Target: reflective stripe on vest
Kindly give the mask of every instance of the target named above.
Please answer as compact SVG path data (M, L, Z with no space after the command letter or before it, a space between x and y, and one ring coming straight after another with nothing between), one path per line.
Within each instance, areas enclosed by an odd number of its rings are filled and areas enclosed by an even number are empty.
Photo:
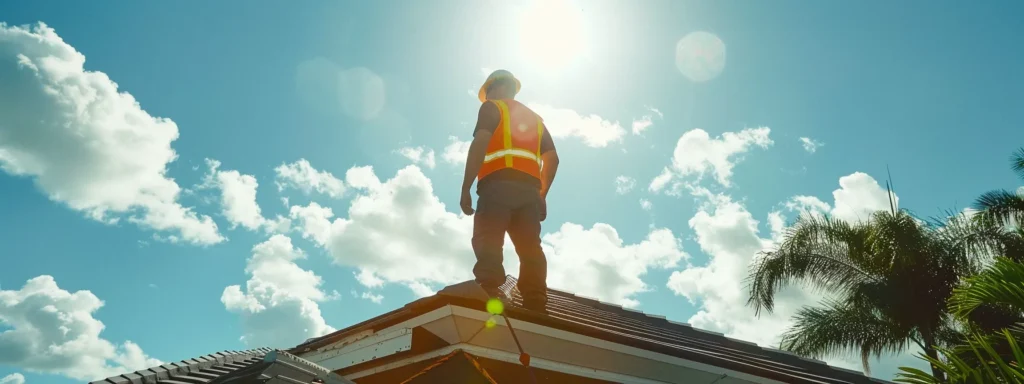
M541 144L543 137L543 120L530 110L532 115L536 117L536 147L527 149L521 146L526 143L520 143L518 148L513 141L512 120L512 114L508 104L502 100L489 100L499 108L501 116L499 126L495 129L501 131L501 138L493 136L484 159L484 164L478 177L480 178L499 169L510 168L516 169L540 178L539 171L541 164ZM525 169L516 167L515 157L526 160L535 165L528 166L522 165ZM500 159L504 159L503 164L499 165L492 163ZM521 127L524 123L516 120L517 125ZM519 108L527 108L520 105Z
M506 157L506 164L508 167L513 157L517 157L526 158L540 163L540 157L535 153L521 149L503 149L486 155L484 161L486 163L497 159L500 157Z

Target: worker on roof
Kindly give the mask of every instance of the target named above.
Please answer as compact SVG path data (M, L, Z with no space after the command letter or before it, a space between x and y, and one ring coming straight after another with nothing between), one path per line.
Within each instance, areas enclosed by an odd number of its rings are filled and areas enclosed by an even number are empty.
M475 212L472 244L477 261L473 269L476 280L492 299L499 297L499 286L505 282L505 272L502 264L505 233L509 235L520 260L518 285L526 309L543 310L547 301L546 290L547 263L541 244L541 223L547 216L546 198L555 176L559 161L553 141L541 117L514 98L521 88L521 83L509 71L497 70L489 76L479 90L479 98L482 103L467 158L460 205L465 215L474 215L471 187L476 179L478 200Z

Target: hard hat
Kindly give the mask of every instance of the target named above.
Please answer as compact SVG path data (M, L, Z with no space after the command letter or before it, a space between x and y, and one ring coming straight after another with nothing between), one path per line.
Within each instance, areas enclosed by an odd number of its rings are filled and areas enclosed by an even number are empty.
M487 92L487 88L495 81L501 79L511 79L515 81L516 87L515 93L518 93L521 87L520 81L510 72L506 70L496 70L488 76L488 77L481 87L478 94L480 102L486 102L487 100L486 96Z

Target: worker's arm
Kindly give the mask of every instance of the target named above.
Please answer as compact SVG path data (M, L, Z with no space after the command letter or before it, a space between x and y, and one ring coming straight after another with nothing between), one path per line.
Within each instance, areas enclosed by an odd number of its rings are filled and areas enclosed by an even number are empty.
M470 145L466 162L464 180L462 191L465 193L470 190L482 166L486 153L486 149L493 133L500 122L500 112L497 106L492 102L483 103L478 113L478 118L474 132L474 137Z
M541 197L546 198L555 177L559 163L559 159L552 139L546 127L541 144L542 152L541 161L542 159L541 178Z

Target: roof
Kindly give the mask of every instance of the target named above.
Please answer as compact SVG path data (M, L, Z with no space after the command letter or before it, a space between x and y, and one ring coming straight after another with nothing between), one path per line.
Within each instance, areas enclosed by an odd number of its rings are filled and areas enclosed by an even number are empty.
M516 280L509 275L502 289L510 299L505 308L506 314L511 318L688 360L789 383L884 383L885 381L869 378L858 372L830 366L821 361L804 358L793 354L726 337L719 333L704 331L683 323L671 321L662 316L649 315L642 312L549 288L547 314L527 310L522 307L522 297L516 286ZM444 288L437 294L417 300L403 307L322 337L309 340L292 349L292 353L307 352L361 332L379 330L425 313L445 305L455 305L484 311L486 297L474 282L469 281Z
M353 384L352 382L317 365L283 351L266 348L243 351L225 351L150 368L94 381L89 384L183 384L243 383L258 382L272 384L316 383L321 384Z

